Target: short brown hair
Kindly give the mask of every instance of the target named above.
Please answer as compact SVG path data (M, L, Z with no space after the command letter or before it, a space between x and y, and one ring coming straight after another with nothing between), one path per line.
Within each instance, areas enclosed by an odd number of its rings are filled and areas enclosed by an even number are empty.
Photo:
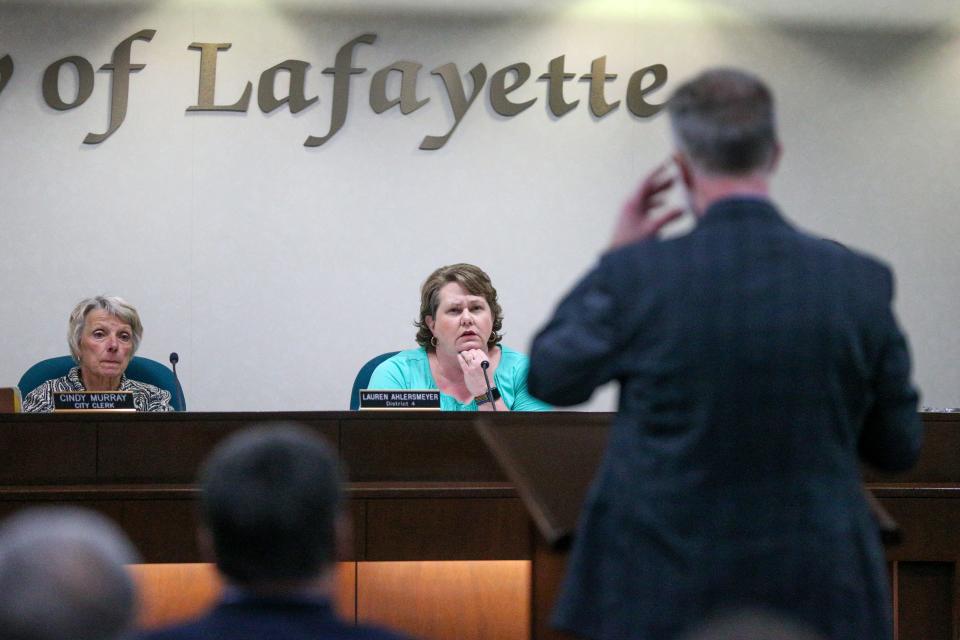
M497 292L487 274L480 268L470 264L459 263L441 267L434 271L425 281L421 287L421 298L419 318L414 324L418 329L416 336L417 343L429 351L433 349L431 341L433 334L426 323L426 316L435 318L439 302L439 290L448 283L457 282L470 294L484 297L489 306L493 317L492 333L488 341L488 347L501 343L502 311L497 298Z

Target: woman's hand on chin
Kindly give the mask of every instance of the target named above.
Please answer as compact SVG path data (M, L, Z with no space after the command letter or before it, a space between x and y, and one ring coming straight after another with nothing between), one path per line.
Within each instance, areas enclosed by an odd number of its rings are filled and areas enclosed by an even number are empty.
M495 368L487 353L480 349L470 349L459 352L457 360L463 372L465 386L475 397L486 393L487 389L483 368L481 363L485 361L489 363L487 374L492 383Z

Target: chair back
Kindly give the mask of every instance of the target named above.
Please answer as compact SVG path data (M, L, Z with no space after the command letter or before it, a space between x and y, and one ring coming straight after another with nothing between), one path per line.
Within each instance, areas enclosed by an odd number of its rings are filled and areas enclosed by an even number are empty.
M394 351L381 354L367 361L361 368L356 376L351 393L350 404L350 410L355 411L359 409L359 391L368 387L369 382L373 372L378 365L398 353L400 351Z
M171 406L177 411L185 411L186 407L182 389L170 368L154 360L138 356L134 356L128 364L125 374L130 379L156 386L171 393ZM21 378L18 386L23 397L48 380L61 377L67 374L70 369L77 365L71 356L61 356L43 360L35 364L26 371Z

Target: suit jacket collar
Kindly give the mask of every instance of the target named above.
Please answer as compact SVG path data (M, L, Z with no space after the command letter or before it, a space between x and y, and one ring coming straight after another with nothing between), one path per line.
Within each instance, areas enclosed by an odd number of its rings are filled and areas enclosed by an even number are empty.
M333 606L329 599L303 594L298 594L263 596L246 591L230 589L225 594L217 606L217 610L229 610L235 608L245 609L252 608L260 609L313 611L320 614L333 615Z
M705 214L698 222L697 226L709 228L718 225L749 221L765 222L788 226L789 224L776 207L770 200L762 197L749 197L739 196L718 200L709 206Z

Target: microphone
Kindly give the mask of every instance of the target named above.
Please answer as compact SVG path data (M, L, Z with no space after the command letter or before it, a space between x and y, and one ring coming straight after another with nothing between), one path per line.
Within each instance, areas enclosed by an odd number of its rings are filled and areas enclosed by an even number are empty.
M169 360L172 366L176 387L178 405L182 407L185 411L185 401L183 397L182 388L179 381L176 369L176 366L179 361L179 355L175 352L171 352L169 356Z
M487 370L489 367L489 362L485 359L480 363L483 371L483 374L487 390L487 397L489 398L494 411L498 411L496 406L496 402L493 397L490 382L488 377Z

